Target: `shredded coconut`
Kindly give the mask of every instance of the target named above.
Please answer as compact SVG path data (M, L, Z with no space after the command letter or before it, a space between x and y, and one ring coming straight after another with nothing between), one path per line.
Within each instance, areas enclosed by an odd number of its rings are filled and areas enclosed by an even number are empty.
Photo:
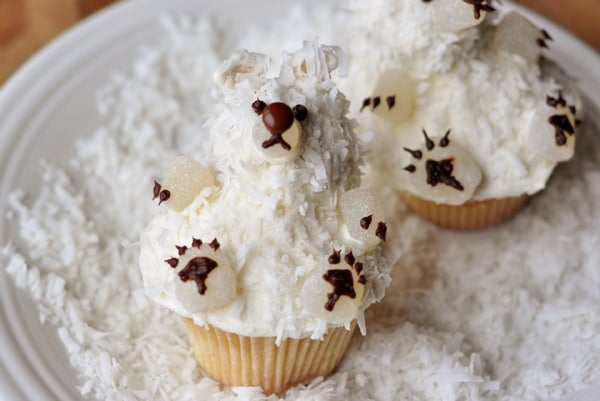
M281 71L273 77L265 76L269 68L269 60L265 55L238 50L215 75L220 85L213 113L201 135L205 136L202 153L187 148L186 153L200 162L219 182L199 192L182 211L162 207L141 236L140 266L145 288L153 300L185 317L192 317L197 325L207 325L244 336L261 337L277 336L277 343L287 338L321 338L331 325L349 327L352 320L357 320L362 333L366 332L362 314L369 305L380 300L390 281L389 273L396 258L391 238L384 245L372 229L373 244L358 241L344 231L348 219L338 212L345 196L360 183L361 149L353 130L355 123L346 117L349 103L337 89L331 78L331 72L344 58L340 49L306 41L299 51L284 55ZM178 244L190 244L191 238L218 239L221 245L214 255L222 259L218 264L229 268L227 260L233 260L229 288L236 288L236 294L216 307L199 307L193 302L200 302L196 285L191 282L192 302L182 301L187 291L176 276L177 270L168 267L164 261L174 257L175 265L184 266L176 257ZM304 144L295 148L297 158L273 163L265 154L254 136L266 130L251 106L257 98L268 103L279 101L305 108L311 117L302 121ZM340 307L330 312L323 309L332 287L322 279L330 267L327 262L333 248L353 253L364 267L365 284L353 283L366 293L355 294L350 313L341 312L349 298L340 300ZM366 215L378 215L369 207L355 222ZM202 298L205 306L213 298L205 294Z
M197 368L179 317L145 297L138 267L139 236L155 211L148 192L153 178L167 167L167 163L185 149L200 147L198 131L209 109L212 70L234 49L217 43L271 44L276 49L297 47L314 32L323 32L323 43L337 38L344 45L343 23L332 9L322 8L307 15L295 10L288 19L304 22L287 25L304 28L292 31L259 26L242 38L220 38L211 23L183 18L166 20L166 41L141 50L131 70L117 73L98 96L99 111L105 115L105 124L93 136L81 139L70 165L62 169L49 165L42 166L44 182L39 197L27 203L22 192L15 192L8 199L19 225L19 247L8 245L0 250L6 269L19 287L27 289L38 305L41 320L55 325L80 381L80 393L104 400L277 400L277 396L265 397L257 388L227 388L204 376ZM463 233L440 230L409 214L388 193L388 211L398 215L389 237L399 237L403 259L395 269L387 297L367 311L368 336L355 338L340 368L332 376L290 389L283 399L301 401L315 400L524 401L557 398L590 384L600 373L600 316L596 311L600 301L600 232L600 211L595 204L600 195L600 140L591 123L582 127L575 159L558 168L547 189L510 223L486 231ZM252 48L274 55L272 49Z

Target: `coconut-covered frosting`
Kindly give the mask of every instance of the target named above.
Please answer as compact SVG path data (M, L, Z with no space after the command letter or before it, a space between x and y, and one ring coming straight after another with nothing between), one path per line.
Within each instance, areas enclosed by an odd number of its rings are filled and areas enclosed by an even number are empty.
M277 76L270 76L269 60L265 55L243 51L236 52L214 75L219 88L215 89L216 106L201 134L204 142L202 154L182 156L174 161L170 171L154 184L154 197L163 209L151 222L142 236L140 264L146 291L155 301L202 325L209 325L242 335L261 336L320 338L330 326L349 326L356 319L364 333L364 308L382 297L389 282L390 255L384 254L387 223L372 191L360 188L361 149L353 131L354 123L345 117L349 104L329 75L344 59L339 48L306 43L299 52L284 55L281 69Z
M356 110L362 129L375 132L370 160L395 188L438 203L462 204L466 201L517 196L534 193L543 189L556 164L573 156L576 126L581 112L581 101L563 74L543 57L553 38L547 32L535 26L524 17L515 12L499 17L498 4L472 0L379 0L374 2L354 1L353 8L359 36L351 58L352 95L357 101ZM370 22L376 15L387 15L375 30ZM360 57L368 49L369 58Z

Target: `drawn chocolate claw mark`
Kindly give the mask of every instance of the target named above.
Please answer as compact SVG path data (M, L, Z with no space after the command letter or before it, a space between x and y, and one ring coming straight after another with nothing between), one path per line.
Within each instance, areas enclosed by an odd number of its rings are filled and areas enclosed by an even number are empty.
M159 205L165 202L168 207L178 212L184 209L193 202L197 195L206 187L214 186L215 182L212 175L208 169L193 159L186 156L178 156L171 164L170 168L162 182L154 181L153 194L153 200L159 198Z
M372 111L376 110L381 104L381 96L376 96L372 97L368 97L364 99L362 105L360 109L361 112L366 108L370 106ZM385 97L385 102L388 111L392 110L396 103L396 94L390 95Z
M391 123L399 123L410 118L414 110L417 94L417 81L413 79L411 73L405 70L396 68L391 68L383 71L378 78L373 89L370 96L363 99L359 112L361 112L367 109L380 118Z
M552 41L553 39L546 30L542 29L540 31L543 37L536 39L536 43L537 43L539 47L548 49L547 41Z
M154 181L153 193L153 197L152 200L159 199L159 205L166 201L170 199L171 194L169 190L163 189L162 188L161 184L160 184L156 181Z
M473 6L473 15L476 20L479 20L482 11L488 12L492 12L496 11L496 9L488 4L487 4L486 0L462 0L466 3Z

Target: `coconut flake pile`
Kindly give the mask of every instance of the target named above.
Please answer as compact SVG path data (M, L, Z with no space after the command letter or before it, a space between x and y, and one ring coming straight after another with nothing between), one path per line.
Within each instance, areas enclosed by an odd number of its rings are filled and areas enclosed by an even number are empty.
M44 164L44 184L37 199L27 204L21 191L11 194L12 218L18 220L20 249L8 244L1 251L6 268L18 286L26 289L37 303L41 319L55 325L80 379L79 391L103 400L277 400L277 396L264 397L258 388L227 388L204 376L196 366L180 317L145 298L138 266L139 236L156 210L151 198L152 181L177 154L200 147L201 136L197 134L211 108L212 70L240 44L274 55L283 48L292 50L319 31L323 42L345 44L343 20L332 9L322 8L307 16L297 10L281 22L299 29L258 26L243 36L238 33L224 39L210 22L168 18L165 41L141 50L134 65L126 72L117 73L98 95L99 110L105 117L105 124L94 135L80 139L72 162L62 169ZM590 384L600 373L600 313L600 269L600 209L595 206L600 195L600 137L591 120L582 126L574 160L559 166L546 190L538 196L510 223L484 231L461 233L441 230L408 213L391 195L387 211L396 216L387 237L400 238L402 255L386 297L367 311L368 335L355 338L340 368L332 376L288 390L285 400L521 401L555 399ZM251 43L261 43L263 48L253 48Z

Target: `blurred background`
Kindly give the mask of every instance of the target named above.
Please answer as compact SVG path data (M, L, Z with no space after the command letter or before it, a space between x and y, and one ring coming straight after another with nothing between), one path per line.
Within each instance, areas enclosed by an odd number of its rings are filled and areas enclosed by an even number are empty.
M117 0L0 0L0 85L24 62L39 48L63 31L81 19L112 3ZM600 0L518 0L523 4L566 27L596 49L600 51Z

